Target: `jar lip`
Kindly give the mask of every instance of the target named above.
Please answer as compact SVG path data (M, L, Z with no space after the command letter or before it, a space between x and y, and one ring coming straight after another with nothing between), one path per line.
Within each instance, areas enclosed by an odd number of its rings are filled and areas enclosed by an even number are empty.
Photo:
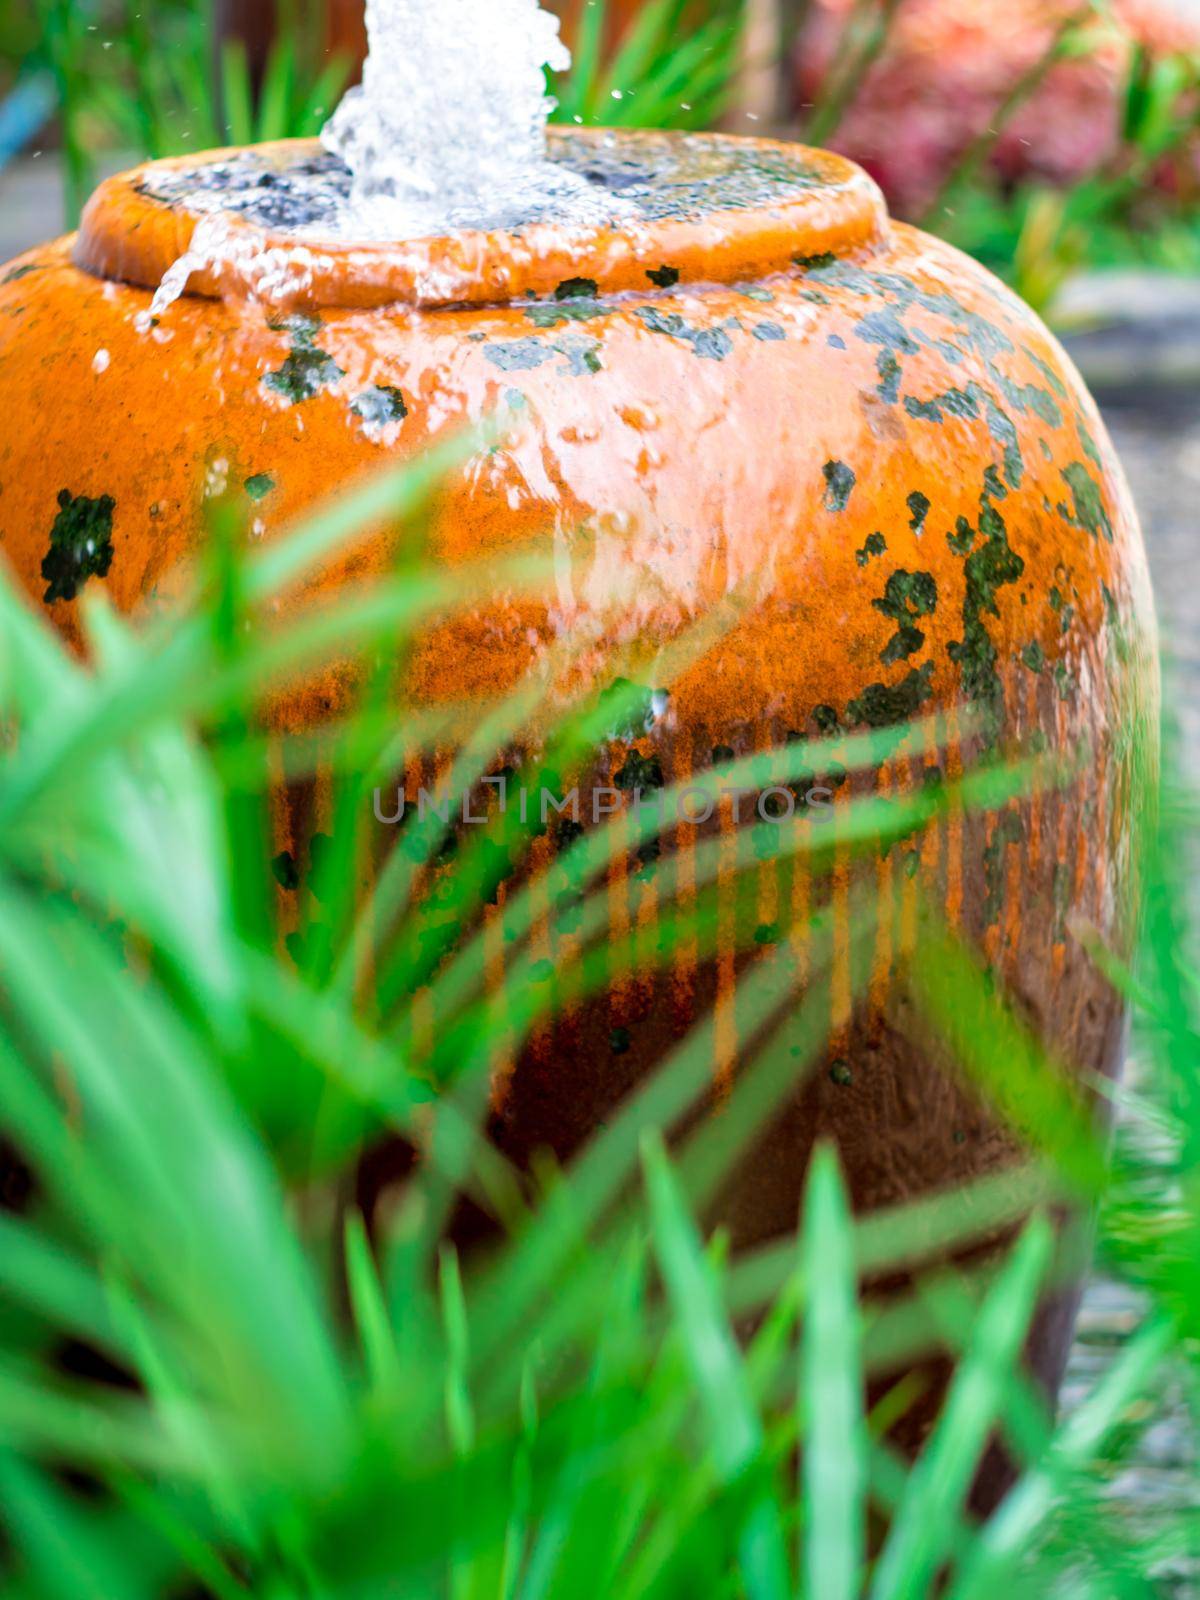
M813 258L850 255L882 244L890 221L879 187L862 169L840 155L795 144L738 136L571 128L551 130L551 158L600 169L600 182L621 191L625 214L611 223L582 229L539 219L506 231L464 231L400 242L354 242L281 228L278 189L327 161L317 140L293 140L153 162L104 182L88 204L74 250L75 263L92 274L153 291L190 250L186 293L193 297L262 299L292 307L368 309L398 304L424 308L494 304L554 294L568 284L597 295L686 283L751 281ZM252 195L239 214L226 212L199 198L249 171L273 194L271 204ZM201 229L206 213L222 218L222 247L209 252ZM611 172L634 175L618 185Z

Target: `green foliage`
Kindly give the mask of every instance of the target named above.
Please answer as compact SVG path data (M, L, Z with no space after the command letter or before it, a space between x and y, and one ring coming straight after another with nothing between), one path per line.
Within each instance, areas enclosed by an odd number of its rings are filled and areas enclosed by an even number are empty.
M845 114L864 85L871 70L885 51L901 7L901 0L856 0L849 16L838 54L817 101L811 108L806 120L805 138L817 146L826 145L835 133Z
M608 14L607 0L596 0L584 9L571 72L565 82L552 85L559 102L555 120L603 126L698 129L712 126L729 106L741 55L744 0L648 0L609 57L605 49Z
M211 0L190 0L166 14L150 15L142 5L131 4L92 83L93 104L122 148L133 148L150 159L216 147L315 135L336 106L351 78L351 63L342 57L325 58L320 37L322 6L310 6L279 33L269 51L259 83L253 83L245 46L238 41L215 39Z
M978 133L959 153L924 215L911 219L965 249L1010 281L1036 310L1051 312L1066 282L1081 269L1138 263L1179 272L1200 273L1200 217L1197 213L1193 164L1186 154L1200 135L1200 59L1192 52L1153 55L1140 43L1129 49L1125 83L1121 86L1118 136L1112 153L1096 171L1071 186L1049 186L1030 179L1016 182L999 178L988 164L1013 119L1043 89L1055 68L1111 48L1125 49L1124 26L1106 0L1083 0L1064 9L1047 47L1014 82ZM835 143L843 119L864 89L870 71L886 52L903 7L894 0L857 0L849 12L836 55L802 124L802 137L811 144ZM1072 115L1069 103L1056 114L1064 121Z
M805 922L811 969L801 983L785 936L756 951L734 998L739 1037L753 1039L721 1117L697 1119L718 1059L715 1019L706 1017L564 1168L518 1174L483 1137L490 1078L521 1041L589 992L722 937L716 894L756 897L763 864L752 831L696 848L687 885L669 853L656 864L661 939L610 933L607 867L660 831L651 809L560 839L557 868L575 891L552 904L520 871L540 827L497 813L448 855L444 824L412 822L363 895L376 832L370 797L407 752L456 747L442 790L455 808L504 760L519 779L570 771L607 739L635 739L676 677L729 623L711 618L659 659L652 694L615 661L608 693L551 711L539 676L497 701L433 709L403 701L403 662L422 628L491 593L543 593L556 574L525 551L447 575L424 558L422 528L443 477L480 444L467 437L330 505L276 544L248 549L246 492L208 501L210 540L190 597L133 631L84 588L80 599L92 661L86 667L0 588L0 713L10 734L0 769L0 1130L33 1174L33 1198L0 1218L0 1501L11 1600L284 1597L510 1600L697 1596L894 1600L931 1593L939 1572L955 1596L1149 1593L1151 1565L1178 1555L1193 1530L1165 1515L1149 1541L1113 1523L1099 1490L1146 1422L1141 1398L1170 1366L1193 1372L1200 1289L1200 1029L1171 801L1151 849L1146 944L1135 977L1097 950L1142 1011L1149 1069L1109 1159L1053 1063L929 903L909 977L913 1013L1031 1146L1024 1173L855 1221L832 1149L814 1160L798 1235L733 1260L699 1225L738 1157L825 1053L833 931L827 910ZM1065 1266L1044 1213L1065 1200L1100 1207L1104 1265L1142 1293L1139 1324L1081 1408L1056 1427L1018 1360L1040 1290ZM866 859L962 807L993 811L1064 776L1044 761L984 768L910 796L842 800L838 828L781 832L780 850L827 866L835 849ZM836 757L850 771L945 737L936 721L760 754L689 779L690 786L789 783ZM357 662L357 704L280 752L261 727L270 694L351 649ZM902 1379L867 1413L864 1381L945 1348L961 1356L946 1408L915 1468L896 1457L887 1434L921 1392ZM280 765L299 780L320 767L336 780L324 840L279 869L269 798ZM382 521L395 527L394 572L369 591L308 601L304 583ZM387 1133L416 1150L410 1175L369 1227L353 1200L357 1158ZM990 1523L974 1522L965 1495L996 1428L1024 1465L1019 1484ZM445 1240L461 1199L492 1220L493 1248L460 1259ZM852 973L861 988L884 905L867 896L851 907ZM1019 1224L1013 1251L950 1273L944 1257ZM1129 1126L1152 1117L1168 1152L1150 1175ZM505 984L489 983L483 906L507 949ZM514 755L531 721L545 729L539 760ZM1112 1576L1068 1587L1100 1550Z
M1187 150L1200 136L1200 55L1189 53L1152 58L1142 46L1132 51L1122 98L1123 108L1119 137L1112 155L1095 173L1068 189L1053 189L1029 182L1007 193L987 175L984 164L1009 121L1058 62L1094 49L1095 4L1090 1L1065 20L1045 58L1016 86L985 133L964 153L924 222L1004 275L1035 309L1049 314L1067 280L1082 268L1134 262L1181 271L1200 272L1200 217L1187 193L1192 181L1184 176L1182 199L1169 178L1159 183L1173 161L1185 168Z

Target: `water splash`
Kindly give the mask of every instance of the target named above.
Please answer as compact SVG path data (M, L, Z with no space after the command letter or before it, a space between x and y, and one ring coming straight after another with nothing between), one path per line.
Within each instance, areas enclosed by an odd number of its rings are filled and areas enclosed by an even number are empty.
M463 228L514 227L531 214L551 212L562 223L597 223L614 214L614 200L547 159L546 128L553 102L547 97L544 69L565 70L572 59L559 34L559 22L534 0L367 0L370 51L361 88L352 89L323 133L324 144L347 164L353 176L352 196L336 230L344 237L405 239Z
M301 299L311 284L315 254L313 248L299 241L273 242L261 228L246 226L224 207L220 191L208 195L189 193L189 206L200 215L189 248L168 268L147 310L140 312L134 320L139 332L149 332L188 289L195 274L211 273L219 285L224 274L234 272L239 282L250 287L255 298L265 303Z
M233 152L224 160L157 172L144 180L149 192L199 218L189 250L169 269L139 327L149 332L201 273L217 284L233 280L264 301L300 300L311 283L314 263L328 246L418 241L460 230L514 231L538 222L587 233L609 222L637 226L637 207L618 187L643 184L649 173L608 172L602 150L588 150L585 171L573 168L569 149L550 160L546 131L553 102L546 92L545 68L565 71L571 60L555 19L534 0L366 0L370 50L361 87L351 90L322 134L325 151L274 164L255 151Z

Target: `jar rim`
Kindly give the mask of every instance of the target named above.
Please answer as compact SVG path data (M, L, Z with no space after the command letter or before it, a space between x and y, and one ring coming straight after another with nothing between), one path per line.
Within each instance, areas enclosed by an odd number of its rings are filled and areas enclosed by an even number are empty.
M153 162L104 182L88 204L74 250L76 265L96 275L153 291L190 251L185 292L192 297L265 299L295 307L369 309L398 304L427 308L500 303L549 295L571 283L599 295L679 283L751 281L814 259L852 255L881 245L889 224L881 190L861 168L838 154L780 141L719 134L561 128L551 130L551 157L634 174L621 196L626 214L600 226L569 228L551 220L535 220L510 230L464 230L419 240L358 242L274 225L269 207L232 214L212 202L228 172L250 165L272 186L325 158L316 140L293 140ZM207 214L223 218L223 248L207 255L199 229Z

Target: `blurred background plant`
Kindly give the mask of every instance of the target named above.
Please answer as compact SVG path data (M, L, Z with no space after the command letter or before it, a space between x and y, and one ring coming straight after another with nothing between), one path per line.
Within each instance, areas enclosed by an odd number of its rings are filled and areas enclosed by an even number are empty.
M1080 267L1137 261L1195 272L1200 263L1200 27L1169 7L1129 0L903 0L890 8L854 0L817 0L794 55L797 102L807 131L861 161L881 181L895 214L942 233L1008 277L1041 310L1052 309L1059 288Z

